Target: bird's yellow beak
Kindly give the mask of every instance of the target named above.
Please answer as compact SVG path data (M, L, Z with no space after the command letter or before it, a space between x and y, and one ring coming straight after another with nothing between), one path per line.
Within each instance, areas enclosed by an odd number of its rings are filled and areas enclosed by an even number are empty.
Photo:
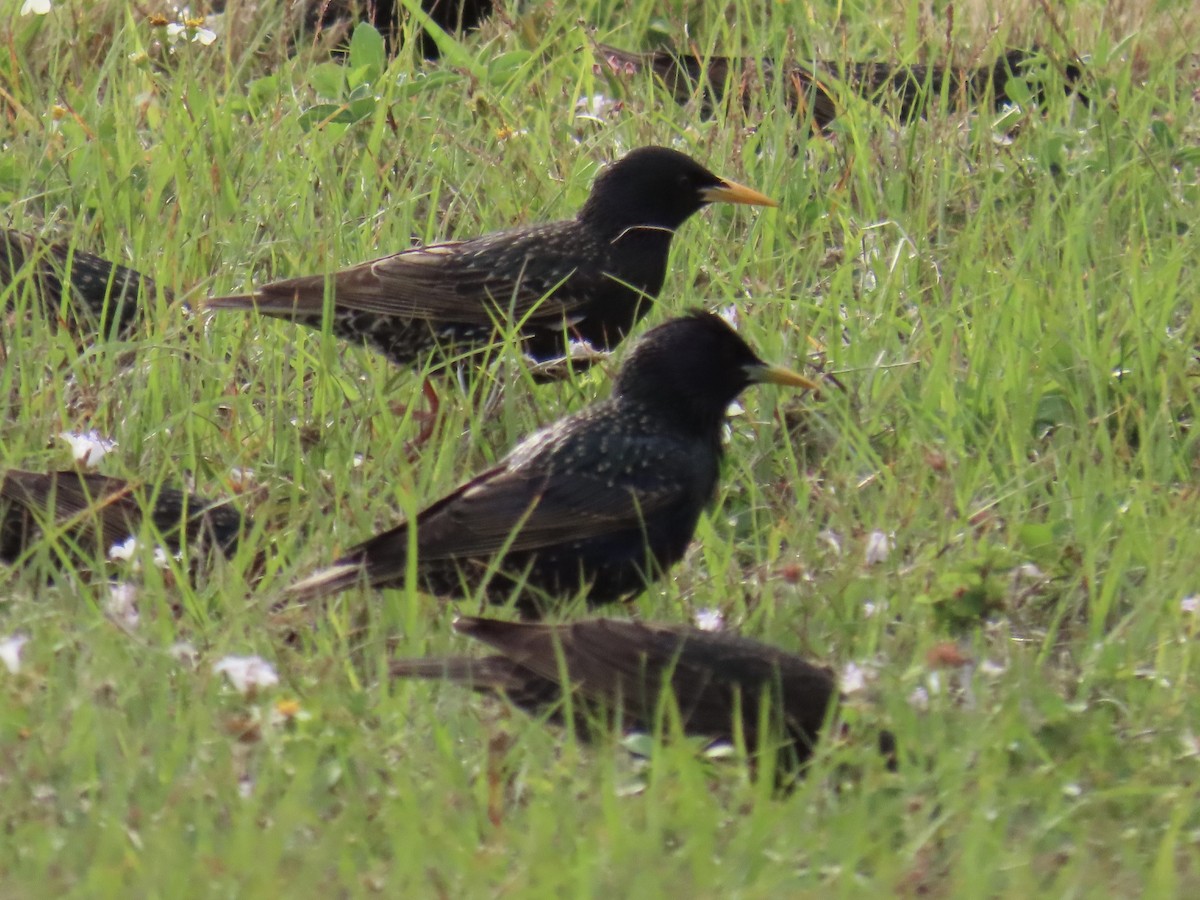
M725 202L737 204L777 207L778 203L759 192L753 189L732 181L722 179L722 184L703 188L700 193L705 202Z
M768 383L786 386L806 388L815 391L821 390L819 384L783 366L775 366L762 363L745 366L744 371L752 383Z

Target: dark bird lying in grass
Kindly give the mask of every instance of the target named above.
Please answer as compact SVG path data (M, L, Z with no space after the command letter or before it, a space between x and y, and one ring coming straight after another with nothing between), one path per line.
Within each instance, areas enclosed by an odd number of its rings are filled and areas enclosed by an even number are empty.
M636 149L600 173L582 210L574 219L513 229L470 239L417 247L331 274L333 334L353 342L366 342L400 366L419 364L437 347L450 358L491 344L504 330L513 329L535 361L567 356L569 338L581 339L602 350L615 346L647 311L665 280L671 239L678 228L706 204L717 201L774 206L764 195L717 176L683 154L663 147ZM211 298L206 304L213 309L253 310L320 329L325 314L327 277L318 275L269 283L251 294Z
M331 566L290 587L292 596L304 599L325 596L363 582L374 587L403 587L410 568L410 526L416 526L414 566L418 585L439 596L469 596L480 586L489 602L504 603L515 593L523 615L539 615L543 600L563 601L585 589L589 606L632 598L682 558L704 507L713 499L718 484L722 426L728 405L750 384L764 382L812 388L816 384L787 369L765 365L723 319L700 311L650 330L630 351L617 377L611 397L528 437L503 460L420 513L412 523L404 523L357 546Z
M175 554L187 544L198 557L213 549L231 557L248 522L229 503L202 499L173 488L134 484L121 479L72 470L44 473L9 470L0 482L0 562L15 564L42 536L64 540L67 556L84 561L108 554L112 547L143 533L143 521L148 517L153 526L152 540L161 541L164 548Z
M844 84L849 91L889 109L905 123L925 115L945 97L952 108L973 108L989 100L997 108L1010 101L1009 84L1013 78L1030 79L1035 95L1041 96L1042 82L1052 70L1052 64L1037 51L1011 50L990 66L964 69L914 64L817 62L810 68L790 60L778 65L770 59L711 56L667 50L632 52L597 43L595 51L602 73L626 77L645 71L653 72L679 104L699 97L705 115L731 95L748 108L754 95L768 99L777 79L781 79L782 97L790 110L811 117L814 129L826 129L841 112L834 84ZM1074 90L1083 73L1075 64L1064 65L1061 74L1066 92Z
M139 297L150 298L156 289L154 281L136 271L73 247L69 242L52 240L10 229L0 229L0 294L8 311L18 306L19 292L28 288L38 309L53 321L66 320L80 331L98 334L103 337L129 338L135 328Z
M733 743L739 734L761 765L761 754L777 751L776 774L793 776L812 753L836 690L833 674L789 652L747 638L683 626L600 619L562 624L514 623L482 618L459 618L454 629L495 649L498 655L395 660L391 666L391 676L447 680L479 691L503 694L518 708L560 724L570 719L580 737L588 739L597 723L653 733L658 722L670 723L676 711L682 733Z

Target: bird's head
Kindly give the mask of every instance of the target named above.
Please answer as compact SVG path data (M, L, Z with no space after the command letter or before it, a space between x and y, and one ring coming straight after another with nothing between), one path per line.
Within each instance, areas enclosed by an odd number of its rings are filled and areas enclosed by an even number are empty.
M588 199L579 216L580 220L620 237L624 230L643 226L673 232L693 214L709 203L722 202L777 207L775 202L759 192L714 174L687 155L669 148L652 146L636 149L603 169L595 181Z
M819 389L816 383L788 369L763 362L743 339L720 317L704 311L695 311L686 316L671 320L647 332L634 346L624 361L616 380L613 396L620 402L634 402L662 418L672 420L701 434L719 428L727 408L746 387L758 382Z

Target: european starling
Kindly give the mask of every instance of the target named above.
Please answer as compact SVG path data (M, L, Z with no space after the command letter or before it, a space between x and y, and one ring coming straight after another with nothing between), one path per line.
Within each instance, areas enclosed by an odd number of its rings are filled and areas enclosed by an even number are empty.
M753 93L769 91L777 78L782 77L783 97L790 110L811 115L814 129L825 130L841 112L831 84L844 83L850 91L892 109L902 121L909 122L926 114L928 107L945 93L950 104L976 106L990 96L996 108L1010 101L1007 86L1012 77L1022 78L1046 67L1036 50L1009 50L991 66L962 69L917 64L906 66L893 63L839 63L819 60L810 68L790 60L779 64L768 58L761 59L713 56L664 50L634 53L598 43L595 47L601 70L623 77L649 69L681 104L699 96L704 114L710 114L729 92L748 109ZM1066 64L1061 71L1069 93L1083 74L1075 64Z
M398 365L412 365L438 345L450 356L491 343L502 325L515 327L531 356L538 362L566 355L569 337L584 339L596 348L611 349L646 312L665 280L671 236L693 214L712 201L775 206L761 193L716 176L681 152L649 146L631 152L598 175L584 208L574 219L498 232L478 238L417 247L332 274L333 300L332 331L341 338L370 344ZM212 298L206 304L213 309L252 309L319 329L325 308L326 276L320 275L269 283L252 294Z
M599 619L560 624L517 623L481 618L458 618L455 629L498 650L500 655L396 660L391 664L391 676L450 680L479 691L501 693L521 709L562 724L569 713L563 698L569 694L571 720L581 738L590 738L595 723L616 720L624 729L653 731L661 716L669 715L663 701L673 701L683 733L732 743L739 732L751 754L778 750L777 774L792 774L810 756L837 688L831 673L779 648L727 633L708 632L686 626ZM767 734L760 733L763 722L770 726Z
M240 534L250 524L228 503L202 499L172 488L141 486L116 478L71 470L46 473L9 470L0 482L0 562L14 564L48 526L55 532L69 535L71 547L93 555L107 553L113 546L141 533L142 521L147 515L168 550L178 553L185 543L205 552L210 547L230 557L235 553Z
M536 617L542 610L541 599L566 600L585 588L587 603L593 606L633 597L680 559L690 542L700 514L715 494L721 453L721 429L727 407L750 383L763 382L815 388L815 383L789 370L764 364L723 319L703 311L652 328L632 349L617 376L611 397L526 438L498 465L471 480L417 515L415 543L418 584L436 595L460 596L481 586L488 601L503 604L515 591L522 614ZM302 600L327 595L364 581L375 587L403 586L409 566L409 523L404 523L357 546L331 566L292 586L290 592Z
M51 240L9 229L0 229L0 290L5 298L5 307L12 309L23 278L28 278L35 300L45 315L56 321L64 308L76 323L104 336L129 337L134 329L139 293L149 298L156 289L153 280L131 269L73 247L68 242ZM65 297L67 284L71 290L69 298Z

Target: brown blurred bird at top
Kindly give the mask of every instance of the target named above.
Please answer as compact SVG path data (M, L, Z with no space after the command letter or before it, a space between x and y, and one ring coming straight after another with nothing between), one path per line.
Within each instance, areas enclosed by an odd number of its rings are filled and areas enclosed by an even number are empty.
M560 725L569 720L582 740L591 738L597 724L613 722L623 729L653 732L660 721L669 732L672 704L684 734L734 743L740 733L753 760L760 765L764 754L776 751L775 772L785 782L810 757L837 690L832 674L787 651L748 638L684 626L609 619L586 620L562 624L516 623L483 618L458 618L454 630L491 646L499 655L479 657L461 656L394 660L389 669L393 677L445 680L479 691L505 695L516 707Z
M139 297L150 298L156 290L155 281L139 272L76 248L67 241L50 239L10 229L0 229L0 296L7 311L18 306L19 292L27 286L42 314L54 321L64 318L79 330L97 334L103 337L129 338L135 330Z
M783 99L791 111L810 116L815 130L825 130L841 112L833 85L842 83L855 93L894 112L901 121L910 122L923 115L944 96L952 108L975 106L990 97L996 109L1010 101L1008 86L1010 79L1042 75L1051 65L1037 50L1010 49L992 65L969 68L872 62L862 63L815 62L811 68L790 60L778 63L771 59L713 56L663 49L637 53L598 43L593 45L599 73L621 78L645 71L653 72L678 103L687 103L697 96L706 115L725 100L727 93L748 108L755 93L768 96L777 79L782 79ZM1065 90L1070 93L1083 75L1081 69L1071 62L1061 67ZM1042 89L1039 83L1033 87L1036 95Z
M138 484L117 478L71 470L42 473L9 469L0 481L0 563L16 563L42 536L61 541L68 556L81 557L83 562L107 555L114 546L142 533L145 519L154 526L153 538L162 540L167 550L177 554L187 544L200 556L212 549L230 557L235 554L240 536L250 527L248 520L227 502L206 500L170 487Z
M583 208L574 219L520 227L475 238L417 247L333 273L273 282L249 294L210 298L208 308L252 310L320 329L325 315L327 282L332 294L331 331L352 342L365 342L400 366L419 365L429 352L439 348L448 359L488 346L507 329L514 329L528 355L538 362L567 356L572 337L604 351L616 345L646 312L664 284L671 240L676 230L703 206L716 201L767 206L777 205L760 193L715 175L683 153L660 146L635 149L599 173Z
M288 588L292 597L305 600L328 595L362 583L375 587L404 587L411 567L418 587L439 596L472 596L478 589L489 602L504 603L515 596L521 614L532 617L583 592L589 606L630 599L680 561L690 543L701 512L715 497L722 453L721 434L727 407L748 385L765 382L816 389L815 383L789 370L765 364L727 323L713 314L697 312L651 329L631 348L616 378L611 396L526 438L501 461L405 522L353 548L335 563Z

